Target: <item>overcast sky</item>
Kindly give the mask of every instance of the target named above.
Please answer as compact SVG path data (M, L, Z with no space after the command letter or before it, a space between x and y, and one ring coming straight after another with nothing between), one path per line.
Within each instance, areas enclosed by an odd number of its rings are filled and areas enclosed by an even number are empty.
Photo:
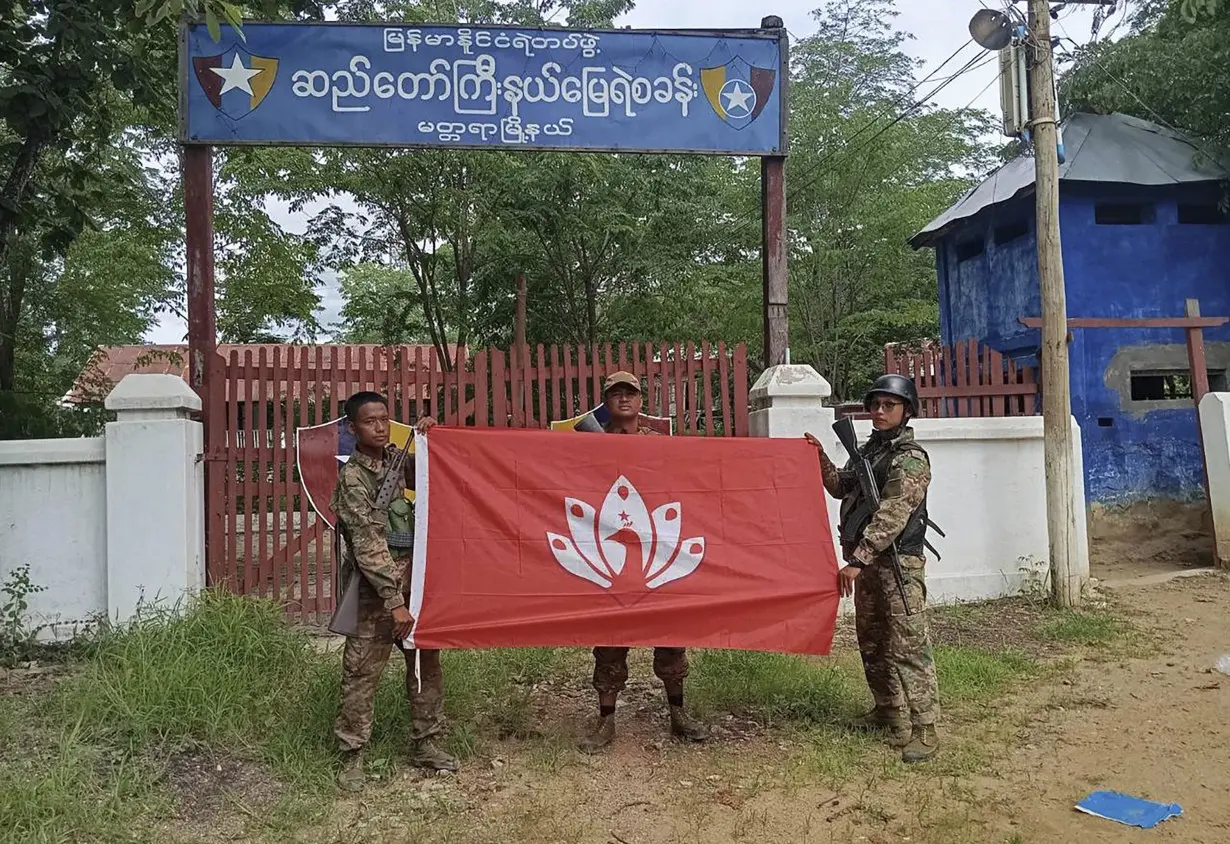
M817 0L772 0L754 5L744 0L641 0L633 11L619 19L616 24L640 29L701 28L749 28L758 26L764 15L780 15L793 38L804 38L815 31L811 12L818 4ZM1004 0L899 0L894 28L912 36L906 43L905 52L924 61L918 77L922 78L969 40L968 22L977 11L987 5L999 8ZM993 61L954 80L934 98L941 107L959 108L971 105L999 114L998 86L994 83L997 66ZM1093 7L1072 6L1064 10L1054 34L1083 43L1089 40ZM181 319L166 318L148 334L146 342L165 343L185 342L186 328ZM341 303L332 277L318 289L323 301L318 317L323 327L336 322ZM314 208L301 215L284 214L273 208L274 215L288 230L301 233ZM941 72L941 79L976 55L978 49L972 44ZM918 90L920 96L936 87L930 83Z

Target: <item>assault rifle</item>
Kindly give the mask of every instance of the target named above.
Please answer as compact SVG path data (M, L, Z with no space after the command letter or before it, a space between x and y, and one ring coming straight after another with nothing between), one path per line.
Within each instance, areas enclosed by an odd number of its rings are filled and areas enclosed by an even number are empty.
M342 636L355 636L358 632L358 598L362 573L356 568L348 579L328 626L329 631ZM405 485L404 472L413 438L411 433L405 444L390 460L373 504L373 509L386 512L396 496L404 494ZM347 546L351 545L349 533L344 524L338 519L338 532L345 539ZM335 557L339 563L340 572L340 552Z
M843 545L856 539L880 506L880 494L868 460L859 453L852 419L847 415L831 426L850 457L857 481L862 494L862 501L859 507L848 514L841 537ZM911 614L896 539L889 546L893 574L907 614ZM942 537L946 534L928 518L925 523L936 530ZM924 546L939 558L939 553L924 539Z

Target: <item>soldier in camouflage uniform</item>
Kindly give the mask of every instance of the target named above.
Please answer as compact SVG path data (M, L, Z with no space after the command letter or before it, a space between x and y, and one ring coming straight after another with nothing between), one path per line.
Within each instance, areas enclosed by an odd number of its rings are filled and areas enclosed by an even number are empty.
M586 753L594 753L610 744L615 735L614 716L618 694L624 689L628 674L627 661L628 647L594 647L593 652L595 661L592 684L599 696L599 714L586 729L578 747ZM663 682L669 706L671 734L677 738L698 742L708 739L708 730L689 716L684 709L683 690L689 667L685 648L655 647L653 659L653 672ZM604 386L604 401L611 417L604 432L613 434L660 435L655 431L638 423L643 401L639 379L631 373L622 371L609 376Z
M887 731L889 745L902 749L902 760L909 763L929 760L938 747L935 724L938 713L938 691L925 609L926 597L924 543L927 524L926 496L930 478L929 456L916 441L908 420L917 414L917 392L911 380L899 375L885 375L874 383L863 404L871 412L874 432L860 451L868 461L880 490L881 503L861 533L842 547L847 564L840 572L841 595L854 594L857 637L867 680L876 706L863 726ZM863 497L851 464L839 470L824 452L819 442L809 434L806 439L819 449L824 484L830 495L842 500L841 519L844 527ZM910 611L907 615L893 572L890 546L896 540Z
M412 510L405 497L397 497L385 513L372 507L383 479L385 464L398 450L389 441L389 414L386 400L377 393L363 392L350 397L345 404L345 414L356 435L357 447L342 468L330 503L347 546L341 568L341 583L356 575L361 577L358 603L357 636L347 636L344 650L341 705L334 729L344 761L338 779L340 787L357 792L363 785L362 753L371 733L375 693L395 642L399 644L410 632L414 621L408 609L413 528ZM403 649L406 663L406 689L412 711L412 761L419 766L439 770L457 770L457 761L434 743L442 731L442 675L438 650L419 650L419 684L414 675L415 651ZM436 421L425 416L416 427L424 434ZM407 470L407 488L414 487Z

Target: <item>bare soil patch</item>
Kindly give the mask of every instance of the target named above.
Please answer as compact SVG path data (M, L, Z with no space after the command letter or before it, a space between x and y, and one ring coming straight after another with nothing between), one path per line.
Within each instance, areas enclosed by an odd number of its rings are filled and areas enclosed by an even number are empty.
M1043 657L1044 673L1004 700L944 714L942 755L927 765L907 768L889 750L841 730L811 732L769 728L755 722L718 723L714 743L684 747L667 738L665 712L645 654L633 653L633 680L620 702L618 739L606 754L589 758L571 750L576 725L593 704L583 679L544 686L534 708L541 735L499 743L498 752L477 755L457 777L426 778L413 774L343 806L363 828L362 840L502 842L509 839L630 844L763 841L940 842L1170 841L1223 842L1230 839L1230 739L1224 715L1230 708L1230 679L1211 669L1220 653L1230 652L1230 579L1210 575L1110 594L1111 604L1129 615L1141 632L1103 648L1066 647L1039 634L1047 619L1028 601L1004 601L937 617L938 643L1023 649ZM1149 832L1078 814L1074 804L1097 787L1182 804L1185 814Z
M1191 503L1157 500L1116 507L1092 506L1088 521L1091 556L1091 574L1104 581L1126 580L1178 569L1210 567L1215 565L1214 543L1208 510L1204 502Z
M679 746L665 739L665 723L651 683L644 681L620 712L620 736L610 753L591 759L564 749L546 769L530 748L507 748L498 761L482 759L436 788L440 802L465 807L422 828L409 816L390 809L366 840L389 841L412 829L420 840L503 841L516 834L538 841L615 842L620 844L770 840L797 841L1051 842L1075 840L1223 842L1230 839L1230 738L1224 722L1230 707L1230 679L1212 671L1217 656L1230 650L1230 580L1204 576L1122 594L1155 645L1083 652L1054 663L1044 681L1027 685L988 712L957 711L945 717L943 754L927 765L907 769L887 750L834 734L793 736L763 731L736 742L720 740L705 748ZM1097 787L1182 804L1185 815L1148 832L1076 813L1074 804ZM372 796L378 806L392 806L397 800L397 788ZM855 745L843 768L841 742Z
M256 762L215 754L206 749L182 749L171 754L161 763L164 783L176 794L177 814L181 819L199 819L203 816L233 809L236 802L253 811L267 808L277 800L282 790L265 765Z
M1230 651L1230 580L1220 576L1181 579L1161 586L1123 591L1122 597L1163 643L1159 652L1144 659L1083 660L1067 675L1063 686L1035 690L1020 699L1021 706L1045 712L1013 746L994 776L972 784L982 799L1006 799L999 819L1015 825L1027 841L1085 840L1100 842L1167 841L1220 842L1230 840L1230 736L1225 715L1230 711L1230 679L1212 668L1220 655ZM1184 815L1147 832L1073 813L1070 806L1094 788L1106 788L1183 806Z
M770 841L965 844L1044 842L1230 842L1230 678L1213 669L1219 656L1230 651L1230 577L1204 574L1159 585L1111 589L1079 614L1058 614L1024 598L945 608L931 616L936 647L962 657L963 682L976 686L985 667L993 693L946 700L942 678L941 752L931 763L905 767L895 752L844 727L841 714L792 721L734 707L710 714L714 738L706 745L683 745L669 738L665 702L645 648L631 652L631 679L619 703L617 740L605 753L591 757L574 750L579 729L595 708L588 653L573 653L546 678L525 682L521 701L488 701L478 722L452 725L469 756L460 774L428 776L400 762L370 769L369 787L358 796L316 791L299 793L276 780L267 764L191 746L145 761L172 798L168 810L151 809L142 835L169 842L472 842L476 844L516 841L615 844ZM1094 575L1104 581L1207 565L1205 536L1191 510L1162 505L1149 514L1104 514L1094 541ZM1185 814L1151 831L1138 830L1077 813L1075 803L1099 787L1182 805ZM47 695L61 673L54 669L0 673L0 696ZM858 679L852 617L841 618L833 656L814 661ZM0 720L0 737L20 727ZM286 717L295 718L295 701L287 701Z

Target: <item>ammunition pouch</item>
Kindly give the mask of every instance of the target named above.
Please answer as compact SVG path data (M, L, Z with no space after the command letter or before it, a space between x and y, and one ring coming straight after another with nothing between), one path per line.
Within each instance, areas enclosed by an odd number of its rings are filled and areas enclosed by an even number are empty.
M389 506L386 533L386 538L389 548L394 551L412 549L414 545L414 521L413 508L404 496L394 500Z

